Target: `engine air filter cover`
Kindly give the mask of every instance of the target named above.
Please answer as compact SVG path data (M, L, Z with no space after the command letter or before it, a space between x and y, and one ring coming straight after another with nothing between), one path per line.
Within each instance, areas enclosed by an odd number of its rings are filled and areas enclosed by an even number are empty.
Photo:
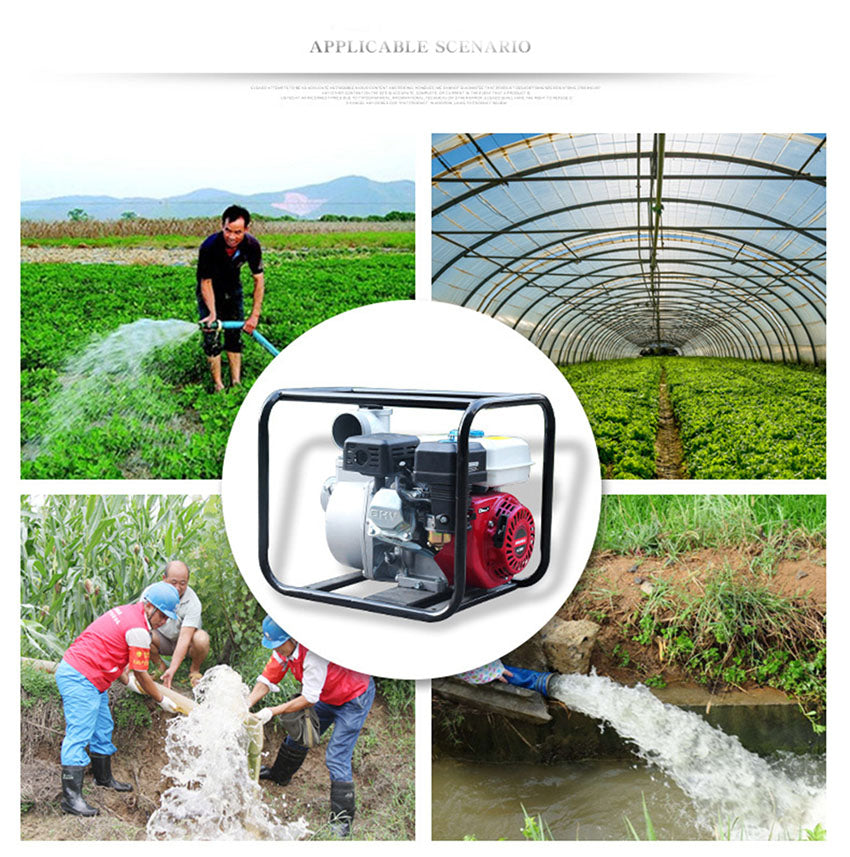
M383 477L391 476L404 470L413 468L416 449L419 444L419 437L393 433L374 433L376 434L350 436L344 441L343 452L343 469L370 476Z

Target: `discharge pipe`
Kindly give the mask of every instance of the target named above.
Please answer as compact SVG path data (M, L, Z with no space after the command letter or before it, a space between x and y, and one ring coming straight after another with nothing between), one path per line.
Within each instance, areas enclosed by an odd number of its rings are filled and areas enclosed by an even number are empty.
M256 783L259 779L259 772L261 765L261 757L264 740L263 725L255 714L249 712L245 717L243 724L249 737L249 741L247 750L249 774ZM180 714L188 715L196 705L195 701L155 681L156 686L162 694L170 698Z
M217 330L240 329L244 327L244 321L225 321L217 320L210 323L202 322L198 323L202 330L206 331ZM250 335L274 357L279 354L279 350L273 345L256 329Z
M541 672L528 669L505 665L505 669L512 675L505 675L506 683L516 686L535 691L546 697L550 696L549 691L550 682L555 674L551 672Z

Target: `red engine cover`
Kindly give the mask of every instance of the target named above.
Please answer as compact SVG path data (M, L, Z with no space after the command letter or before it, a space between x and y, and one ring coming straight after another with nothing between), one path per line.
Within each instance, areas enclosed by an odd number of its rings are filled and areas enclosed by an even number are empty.
M530 559L534 544L534 520L529 510L510 494L494 491L472 496L470 506L471 529L467 532L467 585L485 588L492 588L504 584L525 568ZM454 583L454 543L453 539L445 544L435 556L435 560L450 582Z

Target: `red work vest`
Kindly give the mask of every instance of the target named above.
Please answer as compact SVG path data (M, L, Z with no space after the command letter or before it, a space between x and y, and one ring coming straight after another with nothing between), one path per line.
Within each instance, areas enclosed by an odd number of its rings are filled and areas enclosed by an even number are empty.
M369 685L369 676L337 665L329 662L325 682L320 695L320 701L330 705L341 705L361 695ZM309 651L299 643L297 656L291 656L282 663L273 654L262 674L274 684L278 684L289 670L298 681L303 683L304 659Z
M150 629L144 613L145 601L113 608L90 624L73 642L64 655L64 660L92 682L99 691L104 691L116 680L130 660L131 653L125 637L128 630L136 628ZM144 650L140 650L136 656L136 647L133 668L147 670L147 659L143 657Z

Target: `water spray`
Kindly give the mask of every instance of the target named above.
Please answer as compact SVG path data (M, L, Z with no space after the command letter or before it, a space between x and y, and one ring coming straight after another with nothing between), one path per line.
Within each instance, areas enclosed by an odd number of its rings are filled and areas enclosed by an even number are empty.
M735 824L736 834L747 839L797 838L800 830L813 826L824 817L824 785L800 770L796 775L787 772L782 762L765 759L745 749L739 739L711 725L696 714L659 701L646 686L623 687L607 677L593 675L555 675L549 683L548 694L568 707L608 724L632 744L637 755L663 772L689 797L695 807L697 824L710 832L719 824Z
M246 725L246 706L249 692L238 674L225 664L209 669L194 691L195 699L187 716L171 718L166 739L167 765L162 771L173 783L162 794L159 806L147 821L148 840L297 840L309 832L304 818L283 823L274 809L265 802L263 790L254 778L250 759L252 736ZM285 809L285 804L277 802L278 810ZM261 736L263 725L257 725Z

